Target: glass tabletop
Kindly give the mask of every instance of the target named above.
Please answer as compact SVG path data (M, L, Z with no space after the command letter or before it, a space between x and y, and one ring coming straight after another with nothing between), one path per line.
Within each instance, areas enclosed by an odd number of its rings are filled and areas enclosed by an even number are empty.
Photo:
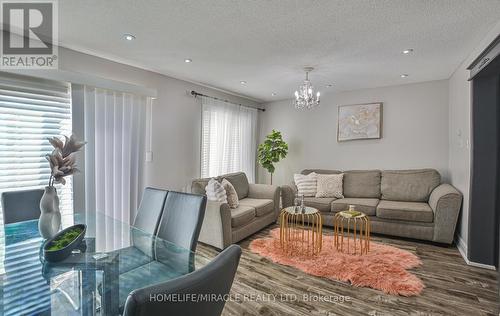
M0 315L114 315L119 314L128 294L134 289L167 281L189 273L209 262L208 258L168 241L138 229L128 224L98 212L62 216L63 228L76 224L87 224L84 242L66 259L57 263L45 262L41 251L44 241L38 231L38 220L28 221L5 225L1 228L4 232L4 238L0 238Z

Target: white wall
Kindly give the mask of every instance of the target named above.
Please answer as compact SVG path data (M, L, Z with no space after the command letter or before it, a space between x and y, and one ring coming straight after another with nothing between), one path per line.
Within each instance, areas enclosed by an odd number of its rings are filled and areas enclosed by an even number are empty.
M60 55L59 66L60 70L79 73L122 82L157 90L157 100L153 102L152 131L152 141L153 161L144 164L145 172L144 185L177 190L182 190L191 183L191 180L200 176L200 146L201 112L200 100L189 96L188 92L192 90L202 93L226 99L235 102L255 106L256 102L191 83L93 56L66 49L60 48Z
M333 92L325 93L321 101L321 107L315 110L297 111L290 100L274 102L266 105L266 111L262 116L260 141L273 129L280 130L289 145L289 156L278 164L273 183L279 184L290 183L294 174L305 168L354 169L374 169L437 168L446 180L448 176L448 80L421 83L337 93ZM383 102L383 138L376 140L361 140L337 143L337 105L367 103L369 102ZM259 182L269 182L268 172L259 167Z
M466 69L472 62L500 33L500 21L478 44L476 48L463 62L452 75L449 80L449 128L449 166L451 183L459 189L464 195L463 205L460 219L458 227L458 247L465 257L467 253L469 206L470 175L471 171L471 147L470 143L471 135L471 84L468 80L470 72Z

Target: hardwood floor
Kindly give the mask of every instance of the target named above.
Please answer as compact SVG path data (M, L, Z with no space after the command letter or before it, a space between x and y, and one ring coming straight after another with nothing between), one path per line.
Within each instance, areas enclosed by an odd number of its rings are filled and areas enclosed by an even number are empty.
M496 272L469 266L463 260L456 247L442 247L427 243L377 236L373 236L372 240L385 243L416 253L423 262L422 266L410 271L423 280L426 287L420 296L406 297L387 295L378 290L354 287L346 283L308 275L297 269L273 263L267 259L251 252L247 247L252 239L268 236L269 230L277 226L273 225L239 243L243 251L236 277L232 287L231 296L233 300L227 301L223 316L242 315L389 315L499 315L499 308ZM196 251L210 258L219 253L215 248L200 243ZM324 233L331 233L330 229L324 228Z

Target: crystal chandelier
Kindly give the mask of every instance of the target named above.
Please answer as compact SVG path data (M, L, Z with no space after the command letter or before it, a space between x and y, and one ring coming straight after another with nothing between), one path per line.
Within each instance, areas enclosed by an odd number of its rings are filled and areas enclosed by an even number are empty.
M303 82L298 91L295 91L295 99L294 104L296 109L311 109L319 106L320 102L320 92L318 92L314 96L314 88L311 83L308 77L308 73L315 69L312 67L305 67L304 70L306 74L306 78Z

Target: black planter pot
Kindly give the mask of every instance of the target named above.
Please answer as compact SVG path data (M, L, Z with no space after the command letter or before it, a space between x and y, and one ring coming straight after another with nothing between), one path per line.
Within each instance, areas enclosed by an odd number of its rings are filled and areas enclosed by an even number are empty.
M78 224L67 228L59 232L54 236L45 242L43 248L43 255L45 260L49 262L58 262L63 260L67 258L72 252L75 248L79 247L85 235L86 231L86 224ZM61 249L57 250L50 250L52 251L47 250L53 241L58 238L69 230L71 230L78 227L83 231L70 243L65 247Z

